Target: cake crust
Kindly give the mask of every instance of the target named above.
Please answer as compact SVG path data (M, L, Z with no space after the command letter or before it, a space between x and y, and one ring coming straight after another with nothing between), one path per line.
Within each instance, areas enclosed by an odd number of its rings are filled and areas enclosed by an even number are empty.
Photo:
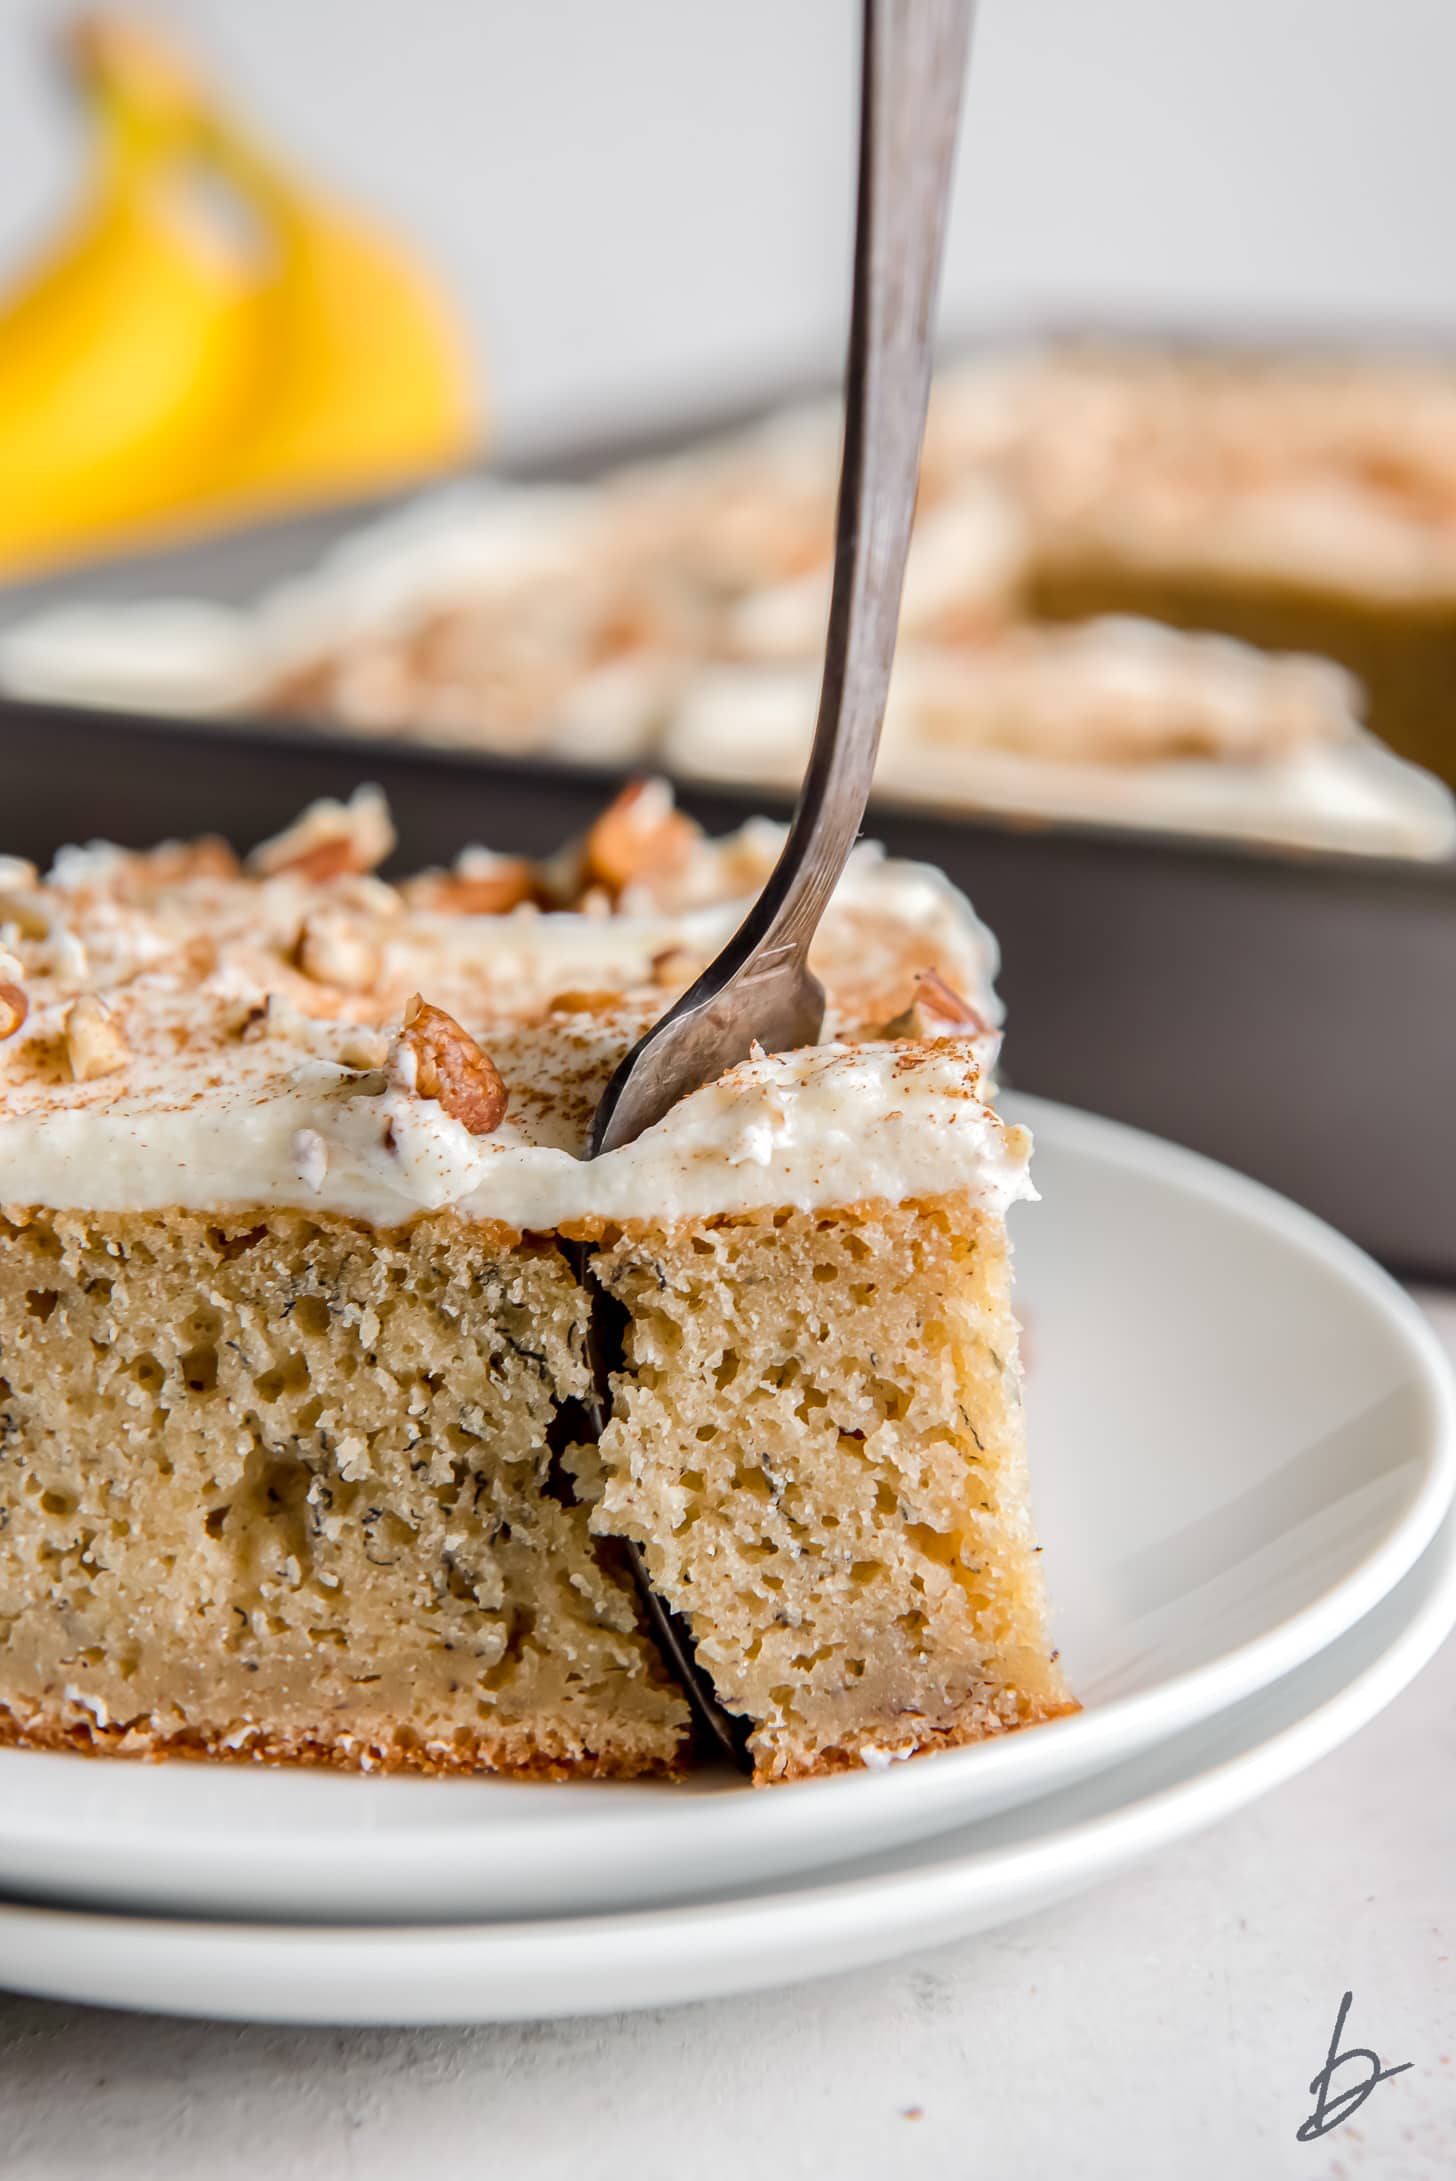
M402 1748L391 1738L368 1739L346 1734L329 1739L257 1729L240 1745L234 1736L187 1727L162 1732L143 1725L101 1727L90 1715L40 1710L29 1714L7 1703L0 1706L0 1747L148 1762L185 1761L281 1765L338 1771L440 1777L496 1774L528 1782L685 1777L690 1761L686 1740L670 1752L614 1752L608 1756L576 1749L554 1752L533 1734L482 1734L451 1750Z

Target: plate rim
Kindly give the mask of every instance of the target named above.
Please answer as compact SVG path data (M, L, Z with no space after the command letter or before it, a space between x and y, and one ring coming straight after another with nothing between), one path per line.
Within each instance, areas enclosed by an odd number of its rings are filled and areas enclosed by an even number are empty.
M523 1922L353 1927L150 1917L0 1901L0 1986L39 1997L205 2019L327 2025L388 2026L545 2019L683 2004L782 1986L884 1960L1005 1924L1070 1897L1237 1812L1337 1749L1388 1706L1430 1663L1456 1626L1456 1519L1453 1513L1429 1548L1431 1579L1373 1656L1360 1656L1361 1622L1345 1632L1357 1661L1335 1686L1244 1747L1205 1766L1196 1759L1170 1782L1087 1819L1052 1825L1029 1841L935 1857L935 1841L905 1845L911 1868L813 1881L731 1899ZM275 1949L279 1958L267 1973L290 1996L267 2006L221 2004L175 1988L145 1997L114 1959L129 1943L146 1942L165 1958L168 1972L207 1976L206 1952L221 1947L244 1974ZM600 1986L583 1991L581 1949L617 1957L633 1941L646 1949L648 1978L691 1961L694 1975L624 2000L608 1989L611 1963L599 1963ZM552 1950L555 1996L522 2007L509 1997L528 1955ZM53 1953L58 1936L105 1964L99 1986L55 1970ZM404 2010L360 2001L365 1963L397 1993L402 1974L416 1981ZM832 1931L839 1945L805 1970L801 1957L816 1928ZM13 1942L28 1941L30 1962L13 1982ZM1318 1671L1317 1658L1272 1685L1264 1695ZM696 1987L706 1953L727 1971ZM766 1961L765 1924L787 1919ZM326 1996L346 1990L345 2006Z

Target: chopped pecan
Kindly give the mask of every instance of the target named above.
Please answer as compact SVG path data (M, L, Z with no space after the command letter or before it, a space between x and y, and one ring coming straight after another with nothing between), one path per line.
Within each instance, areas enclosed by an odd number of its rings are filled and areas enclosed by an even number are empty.
M701 833L693 821L674 808L671 786L659 777L631 781L590 827L582 847L581 889L586 892L598 884L615 897L632 883L673 876L689 859Z
M127 1043L103 1002L95 994L84 994L71 1004L64 1019L64 1037L71 1073L75 1080L88 1081L114 1072L124 1065L129 1056Z
M275 873L280 871L316 883L356 873L360 868L352 840L344 833L319 842L274 868Z
M405 897L412 906L444 914L483 915L505 914L537 897L537 877L533 865L525 858L501 856L479 866L421 874L404 887Z
M204 835L189 841L165 842L138 859L150 879L168 884L203 878L226 879L236 877L241 867L237 856L229 844L220 836Z
M377 787L361 786L346 804L324 798L310 805L290 827L255 848L248 859L249 869L263 877L286 873L312 881L370 872L389 855L395 843L395 833L384 796Z
M954 1037L982 1036L991 1033L992 1025L935 970L920 972L909 1006L899 1015L879 1028L876 1034L879 1038L931 1040Z
M24 1023L28 1013L28 998L22 987L14 982L0 982L0 1043L17 1033Z
M502 1078L488 1055L452 1016L415 994L406 1005L399 1041L401 1057L408 1055L413 1068L413 1088L424 1098L437 1100L443 1109L476 1136L491 1133L503 1119L509 1102Z

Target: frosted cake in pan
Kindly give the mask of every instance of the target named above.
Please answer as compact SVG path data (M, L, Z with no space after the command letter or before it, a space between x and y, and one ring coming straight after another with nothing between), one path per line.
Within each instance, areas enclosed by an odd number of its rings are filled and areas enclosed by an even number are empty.
M935 806L1436 860L1456 852L1456 752L1447 727L1456 693L1456 373L1442 360L1204 352L1130 343L1072 343L988 354L936 380L900 626L895 696L878 791ZM0 634L0 684L18 693L220 716L271 713L358 735L399 735L449 747L615 765L653 761L693 777L794 781L814 702L828 607L839 414L829 405L789 409L755 427L577 485L462 484L350 536L315 569L241 613L187 600L61 610Z

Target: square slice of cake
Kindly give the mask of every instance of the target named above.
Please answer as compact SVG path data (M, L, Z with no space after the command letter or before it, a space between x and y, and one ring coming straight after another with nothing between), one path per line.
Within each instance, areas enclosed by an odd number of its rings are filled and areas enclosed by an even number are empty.
M857 850L821 930L815 961L831 1002L823 1043L788 1055L754 1054L624 1149L590 1162L582 1154L593 1106L620 1056L720 948L770 869L782 835L764 823L710 843L648 782L625 792L582 840L544 866L479 850L395 887L373 875L393 841L378 795L318 806L240 865L221 842L63 851L48 879L8 858L0 888L0 1739L32 1745L540 1775L674 1773L693 1754L689 1706L653 1641L625 1540L744 1731L761 1781L865 1765L1013 1728L1070 1708L1049 1644L1027 1499L1004 1214L1028 1190L1028 1141L986 1102L998 1038L992 942L938 874ZM592 1435L587 1330L594 1306L617 1328L604 1431Z

